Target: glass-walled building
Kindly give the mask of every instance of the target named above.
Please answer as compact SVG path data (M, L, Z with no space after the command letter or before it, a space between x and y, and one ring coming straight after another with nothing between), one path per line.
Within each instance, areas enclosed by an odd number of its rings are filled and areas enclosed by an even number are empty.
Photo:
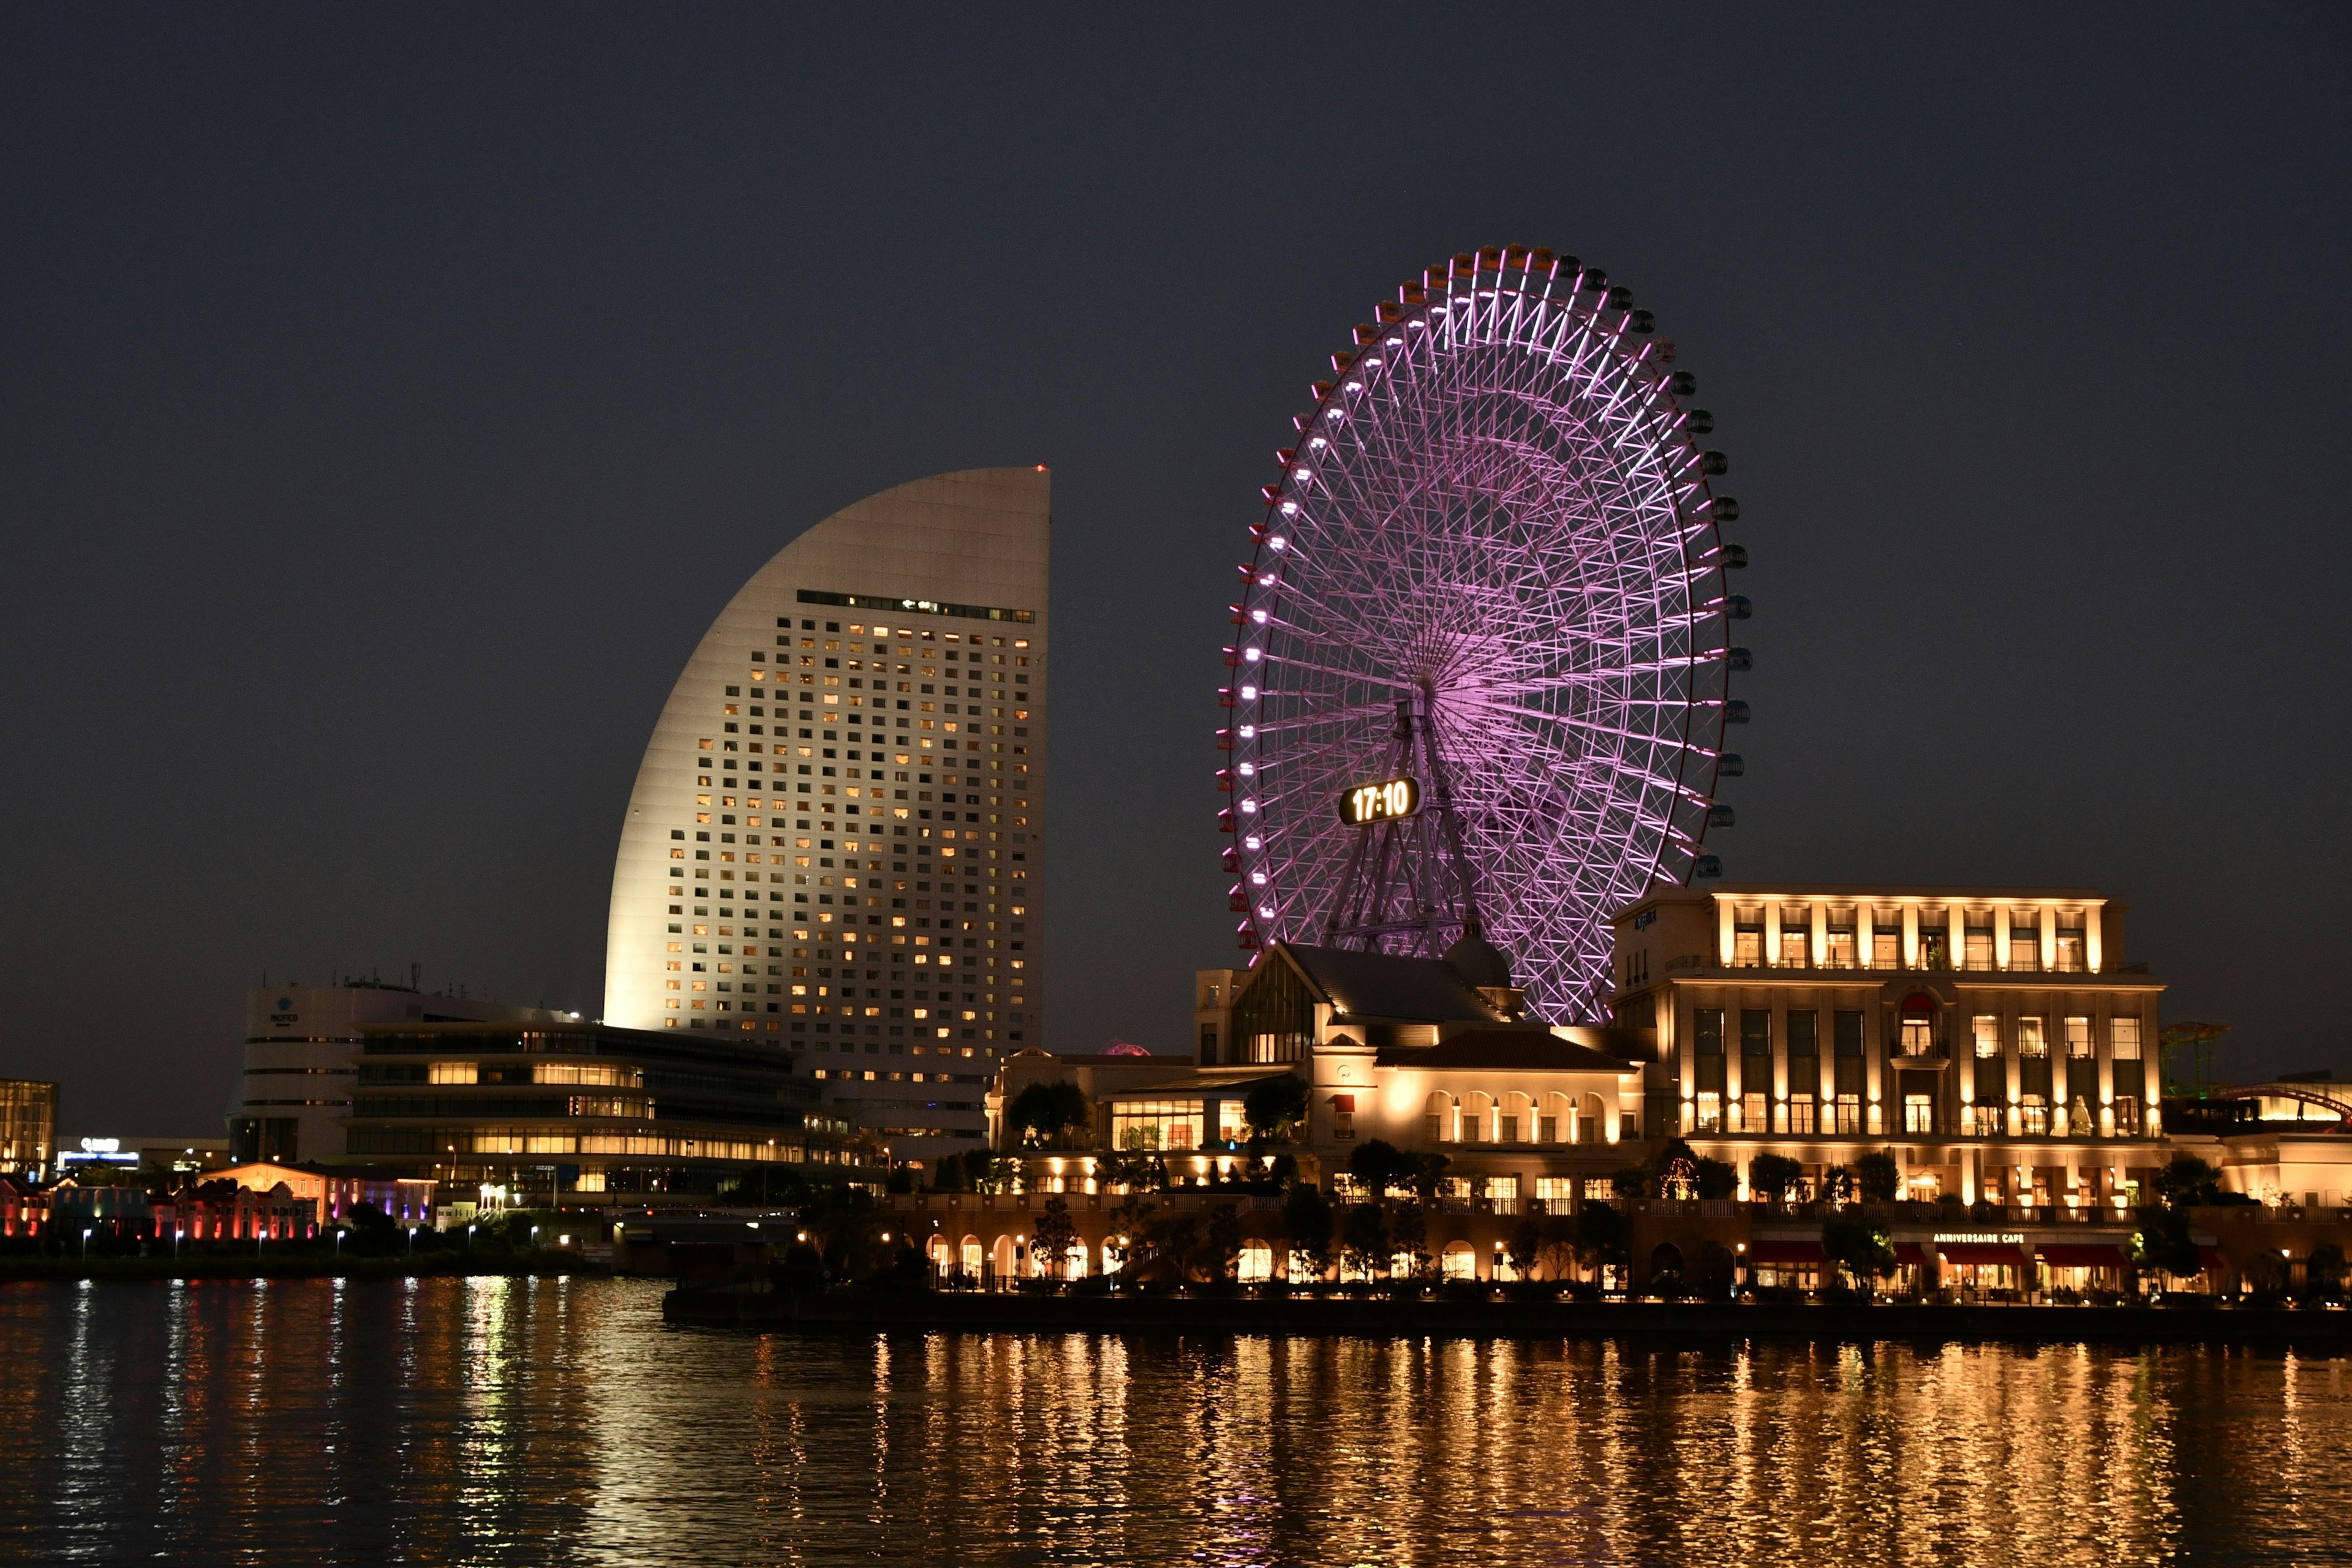
M351 1159L437 1183L440 1201L509 1206L675 1200L765 1201L772 1185L762 1174L782 1166L864 1166L876 1152L872 1143L820 1102L817 1089L772 1047L740 1038L591 1026L441 1025L365 1029L359 1053L348 1141Z
M56 1128L58 1099L57 1083L49 1080L0 1080L0 1175L24 1177L37 1183L47 1180L57 1170Z

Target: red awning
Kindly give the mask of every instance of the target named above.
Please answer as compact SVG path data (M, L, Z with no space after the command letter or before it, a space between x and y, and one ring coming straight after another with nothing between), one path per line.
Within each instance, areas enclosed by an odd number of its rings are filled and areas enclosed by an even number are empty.
M1924 1245L1913 1243L1896 1243L1893 1247L1898 1265L1923 1266L1931 1261L1930 1250Z
M1329 1097L1329 1102L1335 1112L1343 1112L1351 1113L1354 1110L1354 1098L1352 1094L1335 1094Z
M2110 1245L2065 1244L2041 1244L2035 1248L2042 1262L2053 1267L2084 1268L2105 1269L2119 1269L2126 1266L2126 1260L2121 1247Z
M1947 1263L1954 1265L1997 1265L2021 1266L2026 1260L2022 1247L2014 1243L1947 1242L1935 1244L1937 1250Z
M2227 1261L2223 1255L2216 1247L2200 1247L2199 1250L2200 1256L2200 1265L2201 1269L2212 1269L2227 1267Z
M1820 1242L1799 1239L1767 1239L1751 1242L1747 1258L1751 1263L1774 1264L1822 1263L1826 1257Z

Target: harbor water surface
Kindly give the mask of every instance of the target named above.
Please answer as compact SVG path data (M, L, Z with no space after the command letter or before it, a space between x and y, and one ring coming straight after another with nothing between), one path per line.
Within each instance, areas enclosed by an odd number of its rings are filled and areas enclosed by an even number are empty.
M2 1559L38 1563L2304 1563L2352 1560L2352 1362L2224 1349L1433 1341L1157 1335L757 1335L665 1327L656 1283L608 1279L440 1279L425 1280L26 1285L0 1288Z

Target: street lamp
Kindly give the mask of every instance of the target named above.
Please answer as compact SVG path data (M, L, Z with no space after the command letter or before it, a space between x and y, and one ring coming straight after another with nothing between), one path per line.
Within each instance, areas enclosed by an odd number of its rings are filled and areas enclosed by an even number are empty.
M413 1258L414 1251L414 1242L417 1227L412 1224L407 1229L407 1248L408 1256Z
M174 1240L174 1251L173 1256L175 1262L179 1254L180 1248L180 1244L185 1234L184 1227L175 1228Z
M86 1263L89 1240L92 1232L92 1227L85 1227L82 1233L82 1245L81 1251L82 1258Z

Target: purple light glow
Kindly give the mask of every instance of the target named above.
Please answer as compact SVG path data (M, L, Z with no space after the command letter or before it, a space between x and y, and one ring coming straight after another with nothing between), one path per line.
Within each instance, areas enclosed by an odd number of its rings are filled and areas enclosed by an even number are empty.
M1239 688L1254 721L1235 729L1236 771L1254 783L1242 867L1258 897L1242 942L1327 941L1357 829L1340 824L1331 804L1381 766L1400 699L1420 703L1447 776L1487 936L1508 952L1535 1013L1555 1021L1601 1019L1612 987L1608 916L1656 884L1688 880L1708 821L1727 694L1728 597L1704 463L1652 341L1628 331L1628 310L1591 290L1580 304L1573 262L1557 270L1531 258L1406 289L1381 346L1306 420L1315 461L1289 466L1267 504L1286 532L1255 524L1262 552L1243 575L1257 685ZM1434 931L1373 937L1395 951L1443 951Z

